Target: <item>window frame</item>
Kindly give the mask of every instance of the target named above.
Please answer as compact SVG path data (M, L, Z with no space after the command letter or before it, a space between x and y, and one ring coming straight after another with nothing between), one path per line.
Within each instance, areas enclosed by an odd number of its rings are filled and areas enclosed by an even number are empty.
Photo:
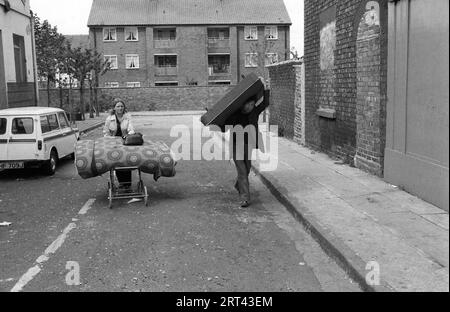
M248 58L246 57L251 56L255 56L257 58L258 57L258 53L254 52L249 52L245 53L245 67L248 68L255 68L259 67L258 64L258 60L256 59L256 64L250 64L247 62Z
M265 56L265 64L266 66L274 64L279 62L279 57L278 53L272 52L268 53L266 53ZM269 57L275 55L276 57L276 61L272 63L268 63Z
M126 87L129 88L141 88L141 82L126 82Z
M120 87L120 83L118 82L105 82L105 88L118 88Z
M155 81L155 87L177 87L179 86L179 82L177 81ZM174 84L172 85L160 85L162 84ZM176 82L176 86L175 84Z
M124 34L125 42L138 42L139 40L139 32L138 27L129 26L124 28ZM135 40L131 40L127 39L128 34L130 29L134 29L135 31L135 35L136 39Z
M0 130L0 135L5 135L6 133L8 123L8 119L3 117L0 117ZM3 124L4 126L4 128L1 127ZM2 120L4 120L4 123L2 123ZM4 132L1 131L4 130Z
M12 119L11 128L11 134L14 135L29 135L34 134L35 129L34 128L34 119L31 117L17 117ZM27 119L31 120L31 124L32 132L30 133L17 133L13 131L14 129L14 121L18 119Z
M118 56L116 55L104 55L104 61L106 61L108 57L110 59L114 57L116 62L116 67L110 67L110 70L117 70L119 68L118 65Z
M133 70L140 69L140 63L139 54L125 54L125 68L129 70ZM137 66L135 67L129 67L128 64L128 58L130 57L136 57L137 59Z
M104 27L103 30L103 42L117 42L117 28L113 27ZM110 30L114 29L112 30L114 30L115 38L110 40L105 39L105 31Z
M279 36L278 35L278 26L265 26L265 39L268 40L278 40ZM274 29L275 30L275 34L274 38L270 38L268 37L270 33L270 29Z
M58 118L56 113L54 113L52 114L46 115L47 119L48 119L48 123L50 127L50 131L54 131L62 129L60 127L60 126ZM55 129L55 125L51 123L51 119L49 118L52 116L54 116L55 120L53 121L56 121L57 126Z
M244 29L244 40L249 41L253 41L258 40L258 27L256 26L245 26ZM255 36L251 38L248 38L252 33L253 30L255 30Z
M60 127L60 129L64 129L69 128L71 127L66 115L64 112L59 112L57 113Z

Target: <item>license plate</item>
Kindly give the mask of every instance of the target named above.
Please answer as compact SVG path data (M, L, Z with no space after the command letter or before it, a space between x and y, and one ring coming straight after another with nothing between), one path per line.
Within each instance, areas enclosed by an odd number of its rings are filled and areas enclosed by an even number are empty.
M24 163L22 162L9 162L7 163L0 163L0 169L23 169L24 167Z

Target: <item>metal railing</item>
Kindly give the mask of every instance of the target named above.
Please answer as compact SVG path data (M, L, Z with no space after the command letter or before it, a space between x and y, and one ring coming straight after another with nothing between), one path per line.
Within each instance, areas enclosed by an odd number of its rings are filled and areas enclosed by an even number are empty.
M176 76L177 74L177 66L156 66L155 69L155 75L158 76Z

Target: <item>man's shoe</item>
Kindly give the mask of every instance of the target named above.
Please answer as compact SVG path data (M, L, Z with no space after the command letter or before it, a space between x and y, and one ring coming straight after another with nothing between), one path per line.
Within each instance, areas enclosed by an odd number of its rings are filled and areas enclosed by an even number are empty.
M242 200L240 205L242 208L246 208L250 206L250 202L246 200Z

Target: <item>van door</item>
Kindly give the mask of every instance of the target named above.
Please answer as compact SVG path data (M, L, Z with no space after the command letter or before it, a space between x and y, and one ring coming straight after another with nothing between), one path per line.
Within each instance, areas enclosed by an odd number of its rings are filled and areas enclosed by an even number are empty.
M68 155L74 153L77 140L76 134L74 130L72 129L64 112L59 112L58 115L59 122L61 129L61 130L63 137L64 150L65 155Z
M56 113L48 115L42 116L40 117L41 121L41 128L45 149L47 153L52 146L56 147L59 159L67 155L67 148L65 147L64 140L59 124Z
M0 115L0 161L2 161L6 160L7 156L8 141L7 124L7 118L5 117L1 117Z
M37 120L30 116L25 116L23 117L14 117L10 119L11 121L10 125L7 126L10 131L7 152L7 160L33 160L36 158L37 148L36 130Z

